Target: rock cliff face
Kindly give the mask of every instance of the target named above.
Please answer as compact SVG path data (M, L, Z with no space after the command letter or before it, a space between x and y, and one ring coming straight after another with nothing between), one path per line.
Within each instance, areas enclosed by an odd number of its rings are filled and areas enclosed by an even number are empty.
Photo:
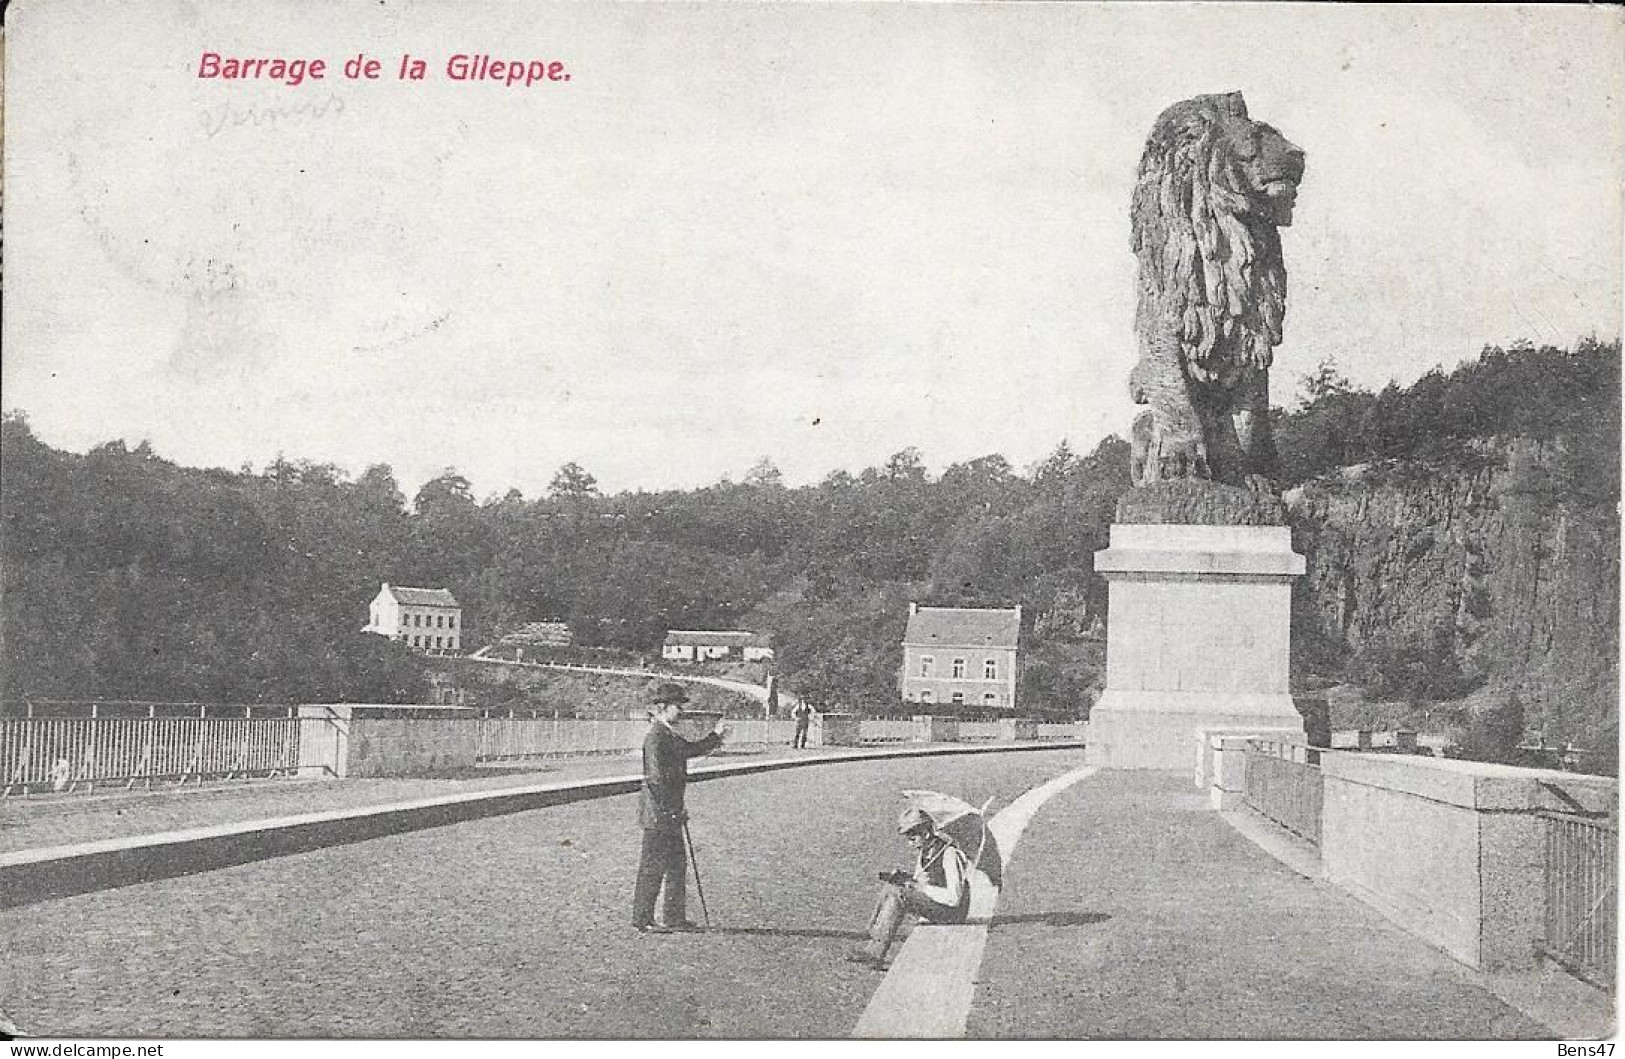
M1288 503L1298 549L1307 556L1308 572L1299 587L1295 620L1300 643L1319 637L1359 658L1432 671L1434 679L1495 694L1515 693L1524 704L1526 726L1547 736L1594 746L1613 739L1618 716L1620 571L1617 503L1588 500L1562 485L1563 452L1558 446L1519 439L1481 449L1476 458L1431 466L1413 463L1352 467L1289 492Z

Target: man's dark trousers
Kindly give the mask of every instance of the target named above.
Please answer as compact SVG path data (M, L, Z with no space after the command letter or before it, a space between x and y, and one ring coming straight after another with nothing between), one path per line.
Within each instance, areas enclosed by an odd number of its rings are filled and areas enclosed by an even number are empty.
M635 886L633 920L634 924L648 924L655 921L655 910L657 895L662 897L660 923L678 924L686 918L686 884L687 862L682 832L650 828L644 830L639 867Z

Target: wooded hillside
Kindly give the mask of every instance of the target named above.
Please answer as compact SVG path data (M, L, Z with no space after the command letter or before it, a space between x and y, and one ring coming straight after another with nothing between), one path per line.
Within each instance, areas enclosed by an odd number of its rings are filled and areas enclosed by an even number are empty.
M3 421L2 691L9 704L25 696L257 702L416 700L426 689L421 659L360 629L379 582L451 588L465 608L465 647L472 648L522 620L567 619L579 642L654 652L667 628L751 628L772 635L785 685L817 703L872 710L892 706L907 604L1024 606L1022 712L1077 716L1102 684L1105 585L1091 571L1128 476L1128 444L1111 437L1084 456L1063 443L1035 467L1019 470L998 454L954 465L933 477L913 448L856 474L838 470L816 485L789 489L766 459L741 480L694 490L600 495L589 471L567 463L545 497L474 496L467 480L450 469L406 499L387 465L353 476L334 466L280 457L259 471L179 468L144 446L114 442L77 456L42 445L18 411ZM1353 387L1329 364L1306 379L1300 407L1274 417L1285 485L1300 485L1357 464L1423 477L1504 469L1512 436L1541 444L1540 487L1576 519L1617 540L1619 480L1619 344L1586 341L1571 351L1518 345L1374 394ZM1298 675L1339 679L1369 668L1372 654L1333 621L1305 630ZM1312 504L1300 518L1330 517ZM1331 613L1322 598L1305 613Z

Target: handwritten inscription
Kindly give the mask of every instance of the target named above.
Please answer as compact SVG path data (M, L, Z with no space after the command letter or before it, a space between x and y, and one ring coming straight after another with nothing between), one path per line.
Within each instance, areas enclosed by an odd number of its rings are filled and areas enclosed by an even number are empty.
M213 138L225 130L249 127L276 127L283 123L296 125L303 121L322 119L330 114L338 115L344 111L344 103L337 93L330 93L324 97L304 96L300 101L283 104L223 101L218 107L211 107L200 114L206 137Z
M196 78L231 82L246 81L276 83L291 87L328 80L332 65L326 58L270 56L252 57L229 56L208 50L201 53ZM569 82L573 77L562 60L496 58L486 53L460 53L450 56L440 68L446 80L462 83L480 82L525 88L553 83ZM338 80L371 81L385 79L385 69L392 71L394 80L414 82L430 79L430 61L404 53L397 63L386 64L380 59L360 53L337 66Z

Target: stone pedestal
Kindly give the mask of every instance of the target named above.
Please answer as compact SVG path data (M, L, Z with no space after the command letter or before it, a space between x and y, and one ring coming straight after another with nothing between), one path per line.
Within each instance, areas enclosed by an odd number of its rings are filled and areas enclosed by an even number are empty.
M1303 733L1303 725L1288 690L1291 580L1305 571L1304 558L1293 551L1287 527L1159 524L1113 524L1110 547L1095 555L1095 568L1109 583L1108 686L1090 713L1087 762L1106 767L1187 769L1196 734L1203 729L1235 728Z

